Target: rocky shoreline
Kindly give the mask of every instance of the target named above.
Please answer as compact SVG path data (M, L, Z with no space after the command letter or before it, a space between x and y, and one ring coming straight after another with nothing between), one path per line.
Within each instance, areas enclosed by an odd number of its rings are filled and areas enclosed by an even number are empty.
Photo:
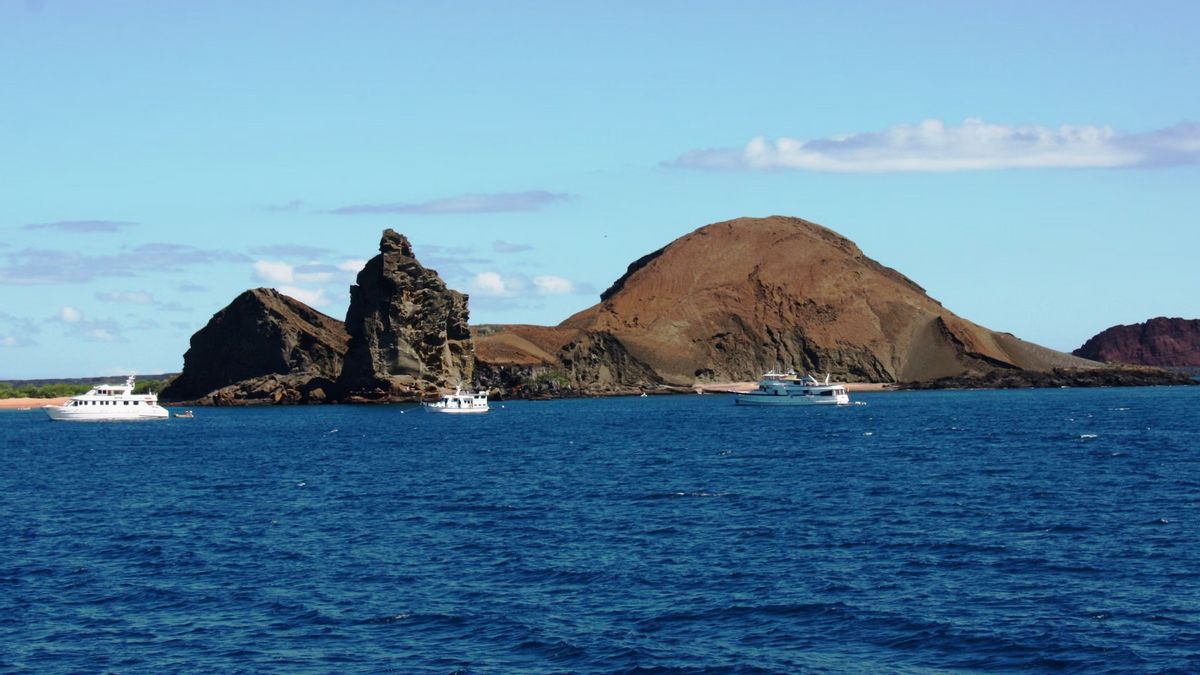
M239 406L332 403L400 403L430 400L460 384L500 399L534 400L663 394L730 393L752 389L763 371L788 367L821 374L860 390L1000 388L1195 384L1189 376L1152 368L1106 364L1052 350L979 325L953 313L906 276L864 255L853 242L818 224L794 217L740 218L704 226L639 259L592 305L556 325L470 325L468 296L447 286L436 271L420 264L407 237L388 228L381 237L379 251L357 275L344 321L326 315L272 289L246 290L192 337L182 374L159 394L163 404Z
M1185 374L1173 372L1164 369L1128 366L1087 369L1057 368L1046 371L995 371L981 375L947 377L926 381L899 383L896 389L913 390L985 389L1088 387L1105 387L1198 385L1199 381Z

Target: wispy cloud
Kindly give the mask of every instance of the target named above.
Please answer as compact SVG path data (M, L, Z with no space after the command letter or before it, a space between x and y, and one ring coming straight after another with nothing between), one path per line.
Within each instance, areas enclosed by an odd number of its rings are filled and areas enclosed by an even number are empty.
M184 245L160 243L149 243L110 255L85 255L78 252L48 249L23 249L4 254L5 264L0 264L0 284L25 285L85 283L99 277L133 277L145 274L160 274L166 272L177 272L189 267L215 264L244 262L251 259L241 254L226 251L201 249Z
M60 221L41 223L33 223L22 226L27 230L49 229L72 233L102 233L117 232L124 228L136 225L136 223L125 221L97 220L75 220L73 221Z
M35 321L27 318L19 317L0 312L0 347L13 348L35 346L38 342L32 337L40 332L40 328Z
M294 199L285 203L273 204L266 204L261 206L262 209L266 211L272 212L295 213L299 211L303 205L302 201L298 199Z
M103 302L128 305L152 307L159 312L165 311L176 312L190 311L190 309L177 301L161 301L156 299L152 293L145 291L101 291L94 294L95 298Z
M416 203L402 202L348 205L330 210L328 213L343 215L407 214L428 215L490 213L534 211L557 202L565 201L571 198L568 194L536 190L523 192L480 194L465 194Z
M124 342L125 340L118 323L111 319L88 319L82 311L71 306L64 306L53 316L46 320L51 323L56 323L64 327L68 335L75 339L98 342Z
M690 168L736 170L796 170L843 173L924 172L1009 169L1158 167L1200 163L1200 123L1188 122L1144 133L1125 133L1106 126L1061 126L1054 128L1032 125L1017 126L988 123L973 117L954 127L934 118L915 125L896 125L880 131L817 139L781 138L773 141L759 136L742 148L692 150L667 165Z
M495 240L492 244L492 250L497 253L513 253L529 251L534 249L533 245L506 242L501 240Z
M312 259L323 257L332 253L331 249L286 243L279 244L256 246L249 249L249 253L256 256L267 256Z
M144 291L108 291L95 293L95 298L102 301L122 304L145 305L149 305L154 304L154 299L152 294Z
M341 286L342 291L351 283L364 261L346 261L350 263L360 263L355 268L345 264L309 263L293 265L283 261L259 260L253 263L253 276L255 280L273 287L282 293L313 307L327 307L332 304L331 293L334 284Z
M254 262L253 266L255 279L261 282L273 284L314 283L320 284L338 280L347 281L352 275L338 266L319 263L309 263L296 266L280 261L259 260Z

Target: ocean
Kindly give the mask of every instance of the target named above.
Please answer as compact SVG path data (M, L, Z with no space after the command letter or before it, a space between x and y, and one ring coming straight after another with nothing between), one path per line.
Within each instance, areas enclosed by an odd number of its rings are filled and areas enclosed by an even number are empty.
M1200 666L1200 388L1161 388L908 392L851 395L862 404L837 408L748 409L721 395L499 402L483 416L437 415L402 405L197 409L192 420L126 423L52 423L39 411L0 411L0 671L57 672L500 673L603 672L936 672L940 671L1197 672Z

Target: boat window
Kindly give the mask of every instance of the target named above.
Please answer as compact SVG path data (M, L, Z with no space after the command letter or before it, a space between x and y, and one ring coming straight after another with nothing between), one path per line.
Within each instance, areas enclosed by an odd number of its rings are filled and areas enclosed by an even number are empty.
M829 390L820 392L821 397L822 396L832 396L834 392L832 390Z

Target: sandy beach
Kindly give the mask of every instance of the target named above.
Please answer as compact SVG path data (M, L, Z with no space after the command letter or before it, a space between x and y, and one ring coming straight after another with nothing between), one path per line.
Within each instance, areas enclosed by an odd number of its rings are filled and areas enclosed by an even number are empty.
M57 398L18 398L0 399L0 409L39 408L46 405L61 405L67 401L70 397L59 397Z

